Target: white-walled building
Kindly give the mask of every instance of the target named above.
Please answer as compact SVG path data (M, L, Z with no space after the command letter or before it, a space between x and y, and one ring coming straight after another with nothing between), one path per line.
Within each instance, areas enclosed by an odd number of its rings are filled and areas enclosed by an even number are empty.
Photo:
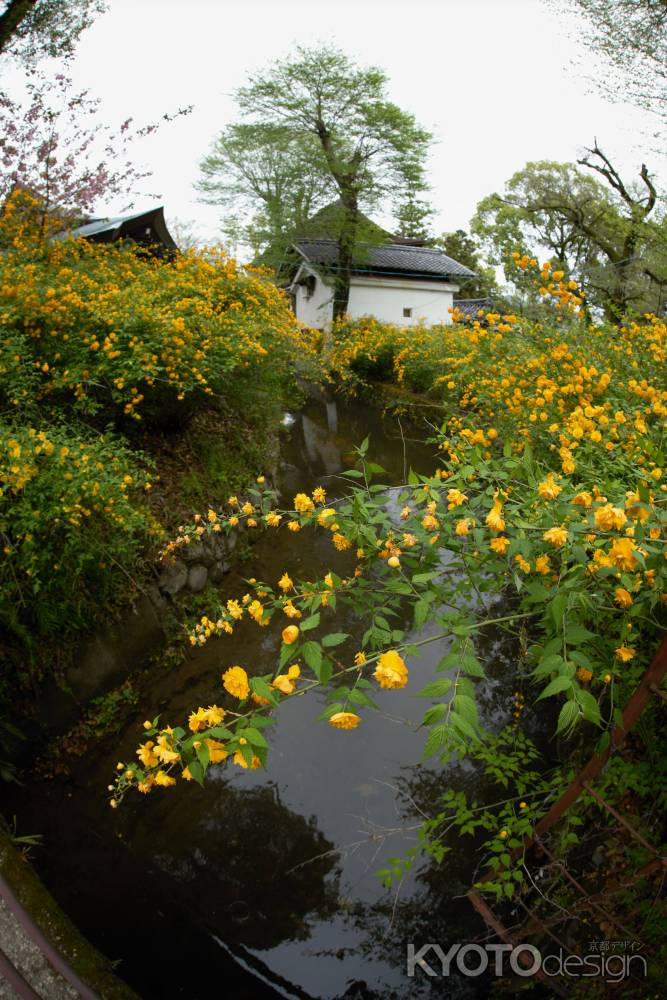
M428 324L452 323L453 295L459 290L459 282L474 276L473 272L437 249L425 247L406 241L378 245L360 244L352 272L347 313L353 318L370 315L380 320L405 326L424 322ZM290 286L296 317L308 327L324 330L331 323L333 314L333 281L338 255L337 241L329 239L301 238L294 243L301 262Z

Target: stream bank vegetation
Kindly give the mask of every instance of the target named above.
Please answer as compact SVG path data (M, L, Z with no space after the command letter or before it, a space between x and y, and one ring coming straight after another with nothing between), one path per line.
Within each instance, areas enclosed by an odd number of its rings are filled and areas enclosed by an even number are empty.
M33 686L50 667L54 645L73 644L107 617L118 604L132 599L167 533L174 530L184 511L173 491L193 502L209 502L252 480L251 467L268 461L285 400L295 395L295 370L309 371L314 356L313 337L298 327L282 295L260 270L242 268L218 248L159 258L136 246L44 237L40 200L18 188L4 205L0 225L0 518L0 625L4 638L3 702L8 700L14 684Z
M229 633L247 619L281 634L279 661L268 673L264 664L226 662L222 642L220 705L194 705L187 720L148 719L134 760L118 762L109 802L115 809L126 794L159 792L181 781L203 783L208 768L226 762L245 768L262 767L269 751L271 716L284 699L323 689L327 700L320 719L347 738L376 707L376 691L414 685L416 695L430 702L423 716L424 759L469 758L499 787L495 805L469 801L464 792L442 789L441 810L423 822L418 846L444 864L453 836L474 837L481 863L492 875L478 885L498 901L530 901L534 918L547 897L561 908L573 907L606 937L629 923L651 956L662 955L660 887L649 877L631 889L622 874L653 859L648 841L662 851L666 798L663 701L656 696L623 746L612 755L596 787L622 818L616 822L587 791L549 837L544 890L534 888L524 839L592 753L606 751L626 705L664 637L667 503L664 444L667 329L664 319L649 315L618 325L594 322L582 308L583 292L563 272L516 253L516 268L535 277L546 303L542 323L493 312L451 327L402 329L370 319L337 323L328 360L336 382L355 393L379 378L445 405L448 416L431 432L440 457L432 476L410 474L402 487L382 486L383 469L369 459L368 439L357 448L357 467L345 472L345 496L334 500L321 485L283 509L261 474L253 488L195 516L163 549L165 561L204 535L238 529L292 532L296 548L314 531L329 533L333 551L349 559L347 570L310 581L291 578L289 565L278 580L248 579L246 592L228 596L187 632L192 647ZM476 637L491 626L509 631L517 640L516 686L511 725L494 732L483 730L476 702L486 671L476 652ZM522 722L544 698L554 702L555 735L568 743L566 761L547 771ZM419 685L420 648L445 636L451 641L434 681ZM571 885L556 877L573 846L582 867L585 900L573 903ZM349 606L367 626L357 649L336 626L337 609ZM413 854L390 861L380 876L388 886L415 863ZM590 898L613 896L614 915L601 920ZM623 815L642 837L626 850ZM397 627L411 607L412 631Z

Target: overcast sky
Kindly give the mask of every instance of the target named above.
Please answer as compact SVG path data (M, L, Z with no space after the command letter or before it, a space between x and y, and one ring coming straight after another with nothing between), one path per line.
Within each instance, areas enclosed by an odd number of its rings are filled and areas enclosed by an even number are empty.
M160 192L168 220L195 221L200 237L217 239L219 211L199 204L193 186L198 174L198 164L218 130L236 118L232 94L252 72L290 54L294 45L333 41L358 63L380 65L389 76L390 97L436 135L430 166L435 232L466 227L479 199L501 187L512 174L533 159L574 160L596 135L600 144L628 174L636 170L642 159L661 171L647 134L651 121L637 110L605 102L584 79L591 59L576 41L577 23L542 0L186 0L109 0L109 9L80 40L73 68L74 81L102 98L106 121L119 123L132 114L137 121L153 120L184 105L194 104L192 115L164 125L156 136L137 144L136 156L154 171L145 191ZM155 203L143 195L135 201L138 209Z

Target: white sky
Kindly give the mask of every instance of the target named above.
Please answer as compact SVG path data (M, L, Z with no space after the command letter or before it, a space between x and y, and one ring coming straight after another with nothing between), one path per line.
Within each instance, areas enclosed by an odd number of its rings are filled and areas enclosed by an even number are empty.
M650 117L632 108L606 103L586 82L584 69L573 67L573 60L589 57L573 39L577 25L540 0L109 0L109 9L80 40L72 70L75 84L102 98L104 117L111 125L132 115L136 122L152 121L187 104L195 105L192 115L162 126L158 135L137 143L136 158L154 171L144 190L160 193L168 220L192 221L202 239L218 239L218 209L198 204L193 184L198 175L198 164L216 133L236 116L231 96L251 72L289 54L294 45L333 41L359 63L379 65L388 73L391 98L437 136L430 163L435 232L466 227L479 199L495 190L530 159L573 160L596 135L601 146L629 176L645 158L651 169L665 172L652 150ZM137 211L156 203L144 196L134 200ZM100 206L113 212L118 206Z

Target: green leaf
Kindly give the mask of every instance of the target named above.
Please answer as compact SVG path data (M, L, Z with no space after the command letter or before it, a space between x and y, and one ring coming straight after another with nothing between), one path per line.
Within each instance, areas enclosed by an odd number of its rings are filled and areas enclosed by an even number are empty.
M562 707L558 718L557 729L557 733L564 733L572 729L578 720L580 714L580 710L576 701L572 700L566 702Z
M422 725L429 726L441 720L448 710L448 706L444 704L439 704L431 707L425 712L422 722Z
M414 606L414 623L416 628L421 628L424 624L428 616L430 604L422 600L418 600Z
M540 694L537 700L552 696L573 688L572 681L569 677L563 676L557 676Z
M575 623L566 628L564 637L566 642L569 644L575 645L586 642L589 639L595 638L595 635L583 626Z
M253 727L250 726L243 729L241 734L246 738L251 745L256 747L267 748L268 744L263 734Z
M301 632L309 631L319 626L320 622L320 615L321 614L317 613L302 621L299 626Z
M417 694L417 696L426 698L443 696L448 693L452 686L453 682L450 678L442 678L431 682L424 686Z
M422 759L425 760L432 756L447 743L448 735L448 730L446 725L441 725L433 728L430 733L425 743Z
M350 692L349 699L353 704L365 706L374 708L378 708L377 704L364 692L354 687Z
M337 713L343 711L343 705L340 701L327 706L320 714L318 717L318 720L328 720L332 716Z
M220 739L232 739L233 735L230 730L223 726L215 726L205 732L207 736Z
M329 648L337 646L343 643L350 636L346 633L331 633L331 634L324 636L321 641L323 646Z
M307 641L303 646L302 653L307 664L317 673L321 667L322 659L322 652L318 643L313 641Z
M575 696L582 709L584 718L596 725L599 725L601 720L599 706L594 696L588 690L579 690Z
M198 760L192 759L187 766L189 772L194 780L201 786L203 786L205 769L202 766Z
M362 456L367 454L368 449L369 445L370 435L367 435L366 437L359 446L357 450Z
M412 583L417 585L430 582L436 578L441 575L441 571L437 571L433 572L415 574L412 578Z
M480 740L477 732L473 725L464 717L452 711L451 716L452 724L464 735L475 741Z

